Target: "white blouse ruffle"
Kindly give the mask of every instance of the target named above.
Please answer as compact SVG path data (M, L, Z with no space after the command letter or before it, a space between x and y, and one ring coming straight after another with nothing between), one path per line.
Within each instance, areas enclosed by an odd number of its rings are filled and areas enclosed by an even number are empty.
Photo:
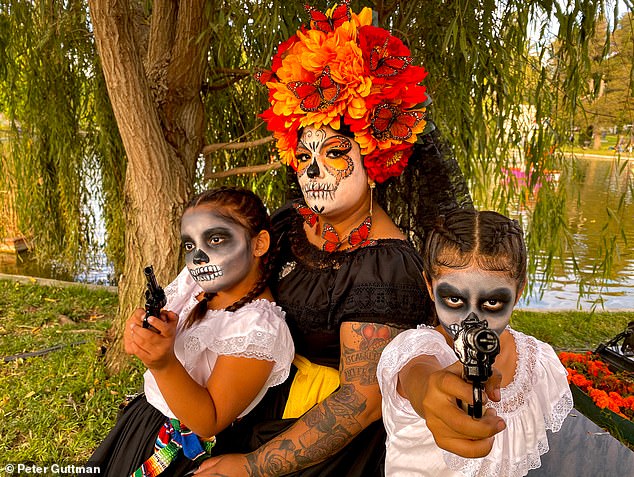
M514 379L509 385L501 389L501 402L489 402L487 406L493 407L506 423L506 429L495 436L494 445L488 456L477 459L463 458L438 448L423 419L415 413L409 402L400 396L396 390L397 373L413 358L421 354L434 355L444 368L457 360L454 352L446 343L444 337L433 329L422 328L401 333L386 347L380 360L377 372L383 398L383 419L388 433L387 444L386 476L453 476L522 477L530 470L541 466L540 456L549 451L546 430L558 431L572 407L573 403L564 368L550 346L532 337L508 328L515 341L518 357Z
M165 308L180 315L174 347L175 355L195 381L204 386L208 380L219 355L227 355L273 361L274 365L265 386L239 417L244 416L256 406L269 388L285 381L290 371L290 366L294 356L294 345L281 308L268 300L261 299L247 304L234 312L228 312L224 310L209 310L204 318L188 328L183 327L184 320L198 303L197 296L202 291L185 268L172 283L165 288L167 303ZM168 417L175 417L165 401L150 370L144 374L145 383L144 388L148 402Z

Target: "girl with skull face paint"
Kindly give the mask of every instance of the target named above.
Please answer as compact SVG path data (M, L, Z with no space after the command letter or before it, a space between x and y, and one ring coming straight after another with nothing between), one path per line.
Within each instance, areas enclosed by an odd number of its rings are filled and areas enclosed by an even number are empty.
M428 236L424 252L425 282L435 305L440 324L435 328L424 327L402 333L384 349L377 371L383 397L383 418L388 434L387 444L386 475L395 476L432 475L436 476L487 475L519 477L540 466L540 458L548 449L546 430L558 431L572 406L572 398L564 369L552 348L547 344L508 327L512 312L526 284L526 250L521 229L517 223L497 213L457 210L439 221L434 231ZM459 376L463 369L453 350L453 331L451 327L474 315L487 321L490 328L500 336L500 353L495 359L495 366L501 374L501 394L488 403L488 413L496 413L505 420L506 429L494 437L491 452L484 458L470 459L442 450L443 442L435 441L425 418L436 419L424 391L431 381L444 377L460 381L459 377L440 369L451 365ZM463 393L458 396L465 401L472 401L472 385L462 382ZM456 405L444 419L448 420L464 412Z
M90 465L100 467L102 475L127 476L181 475L196 468L198 462L226 446L223 430L249 413L263 397L269 387L278 385L287 378L294 353L294 346L281 308L274 303L268 285L272 263L270 218L260 199L250 191L232 188L220 188L197 195L187 206L181 221L181 235L187 266L165 290L168 302L160 317L150 317L149 322L158 332L142 327L144 309L139 309L127 320L124 338L126 351L139 357L146 366L144 393L129 404L116 426L90 460ZM217 437L218 449L214 450Z

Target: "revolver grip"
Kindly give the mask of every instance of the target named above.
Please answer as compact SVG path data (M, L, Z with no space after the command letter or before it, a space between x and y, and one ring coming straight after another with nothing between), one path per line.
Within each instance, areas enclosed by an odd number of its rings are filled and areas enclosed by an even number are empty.
M457 405L466 412L468 415L478 419L482 417L483 413L483 390L481 386L474 384L473 387L473 405L463 403L461 399L457 399Z
M474 382L473 389L473 399L474 403L473 406L468 406L468 414L473 417L478 419L482 417L483 413L483 391L482 386L476 385Z

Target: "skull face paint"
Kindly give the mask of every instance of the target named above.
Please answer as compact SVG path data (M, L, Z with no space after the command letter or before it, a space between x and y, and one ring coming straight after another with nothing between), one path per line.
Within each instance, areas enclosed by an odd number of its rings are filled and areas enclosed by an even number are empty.
M309 126L304 129L296 151L296 157L298 161L297 177L306 203L315 213L325 215L347 211L368 191L367 173L363 165L359 147L356 142L327 126L317 129Z
M221 215L214 212L206 207L202 206L189 209L185 212L181 221L181 238L185 252L186 264L192 277L201 287L206 292L215 293L229 289L243 280L251 270L254 262L254 258L251 249L251 241L245 228Z
M439 267L436 277L432 280L430 294L432 294L440 323L451 336L449 329L450 325L460 323L473 312L482 320L486 320L490 329L500 336L509 323L512 312L517 300L517 281L504 272L488 271L473 266L465 269L454 269L446 267Z

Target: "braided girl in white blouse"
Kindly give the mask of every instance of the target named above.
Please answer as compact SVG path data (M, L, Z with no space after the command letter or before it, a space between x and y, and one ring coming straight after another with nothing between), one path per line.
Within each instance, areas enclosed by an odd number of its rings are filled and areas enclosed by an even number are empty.
M144 376L144 394L129 405L114 428L89 461L91 465L100 467L102 476L124 477L129 475L146 477L182 475L196 468L200 460L212 455L224 441L222 431L247 414L259 403L268 389L283 382L288 376L294 353L294 345L281 308L274 303L268 284L272 262L269 251L271 243L269 216L260 199L249 190L235 188L220 188L198 194L186 208L181 223L181 236L187 266L166 289L167 304L158 317L149 316L150 329L144 326L144 309L137 309L126 323L124 338L126 351L137 356L148 369Z
M387 439L386 476L461 476L520 477L541 465L540 456L549 451L546 429L558 431L573 404L564 369L551 347L535 338L513 330L508 326L513 309L520 297L526 282L526 250L521 229L517 223L497 213L458 210L441 219L427 239L423 256L425 278L428 290L434 302L440 324L435 328L423 327L401 333L383 351L377 372L383 399L383 419L388 435ZM496 413L505 420L506 428L494 437L492 450L486 457L470 459L445 451L438 446L425 420L427 402L424 396L431 374L452 365L457 375L463 371L452 347L454 334L450 327L473 314L487 321L490 328L500 337L500 352L493 365L501 375L500 394L487 403L487 414ZM473 396L470 385L466 385L461 400L472 403ZM456 403L455 413L463 412Z

